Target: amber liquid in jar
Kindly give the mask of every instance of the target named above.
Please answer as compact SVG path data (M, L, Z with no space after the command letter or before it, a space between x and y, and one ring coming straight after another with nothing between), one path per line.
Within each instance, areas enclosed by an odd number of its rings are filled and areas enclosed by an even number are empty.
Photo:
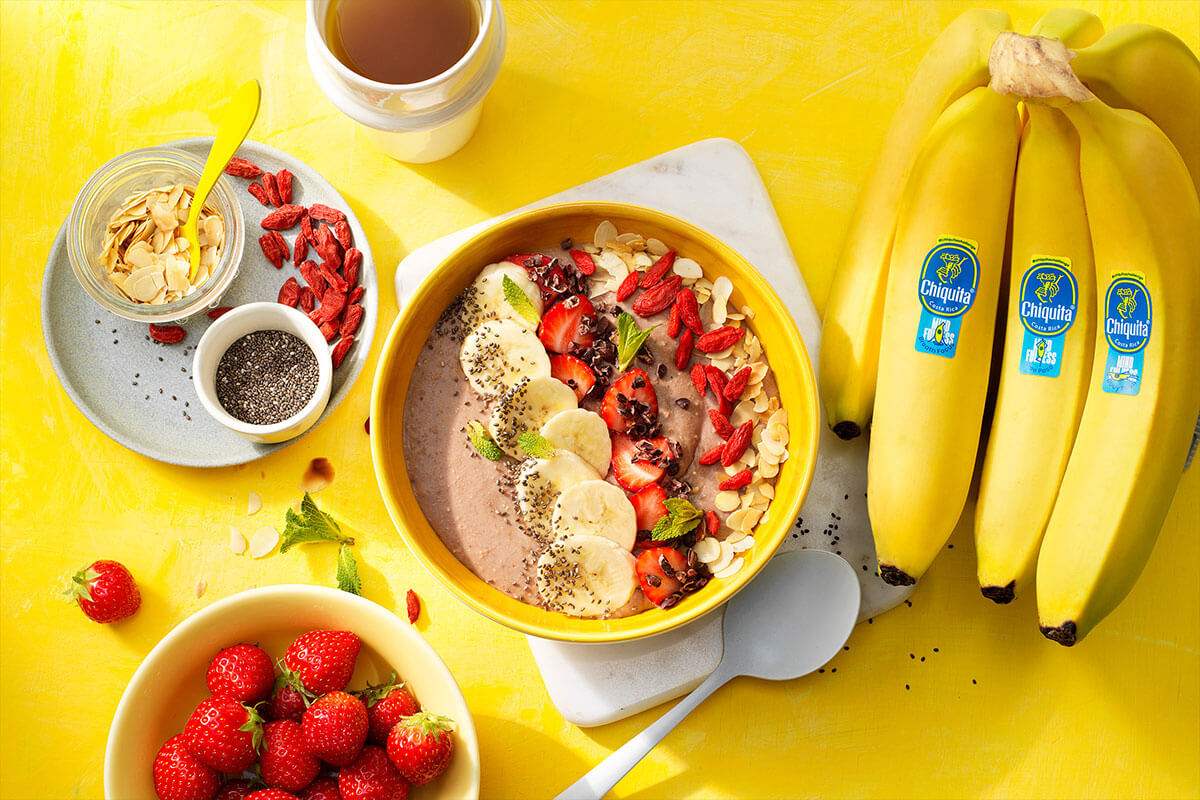
M331 0L326 20L326 41L332 53L347 67L363 77L386 84L410 84L426 80L444 72L458 62L470 47L477 33L476 4L471 0Z

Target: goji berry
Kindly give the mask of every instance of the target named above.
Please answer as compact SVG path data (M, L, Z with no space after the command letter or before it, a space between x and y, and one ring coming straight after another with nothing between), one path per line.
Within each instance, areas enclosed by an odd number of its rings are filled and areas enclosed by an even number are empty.
M579 272L584 275L592 275L595 271L595 265L594 260L591 255L584 251L580 250L570 250L569 253L573 260Z
M330 287L340 293L344 294L349 290L349 285L345 280L336 270L330 262L323 262L320 266L320 273Z
M353 289L350 294L348 300L349 304L359 303L361 300L365 292L365 287L359 286Z
M697 341L696 346L701 352L710 353L720 352L730 347L740 340L745 334L745 330L728 326L723 326L704 333Z
M298 266L307 257L308 245L308 241L302 231L296 235L293 247L293 262Z
M263 174L263 170L248 160L237 157L233 157L226 166L224 172L232 176L251 179L257 178Z
M264 217L260 224L263 229L280 231L292 228L301 218L305 209L299 205L289 204L282 206Z
M346 295L332 287L326 289L321 298L321 305L319 310L321 323L327 322L335 319L345 306L346 302Z
M347 285L352 287L357 285L359 280L359 274L363 258L363 253L356 248L349 248L345 254L342 272L344 278Z
M360 304L350 304L345 308L339 330L340 336L345 337L353 335L356 331L365 312Z
M309 207L309 213L312 218L321 221L331 223L335 223L345 218L345 214L338 210L322 204L317 203Z
M321 256L322 260L331 264L333 269L337 270L341 268L341 257L337 241L328 225L322 225L316 232L316 236L313 244L316 251Z
M326 287L326 282L319 268L316 263L310 260L306 260L299 265L299 271L306 282L311 288L315 295L319 297L323 294Z
M653 287L659 284L667 273L672 268L676 255L674 250L667 252L654 263L641 278L639 284L640 288L647 289Z
M333 233L344 251L352 248L352 233L347 221L344 219L338 221L334 224Z
M717 398L722 398L727 384L726 376L721 370L714 366L710 365L705 365L704 369L709 384Z
M675 367L681 371L685 369L690 361L694 345L694 335L691 330L684 330L678 344L674 359Z
M729 380L723 392L723 395L728 401L735 402L740 399L748 383L752 371L750 366L744 366L735 373Z
M157 325L151 322L149 325L149 333L152 339L161 343L168 344L178 343L184 339L186 335L185 329L176 325Z
M247 187L248 192L259 201L263 206L270 206L270 200L265 189L260 183L252 182Z
M736 428L729 437L726 443L721 459L722 466L730 466L737 462L745 452L751 439L753 428L753 421L747 421Z
M720 459L725 446L724 442L703 453L698 460L700 464L706 466L716 464Z
M311 216L306 212L301 218L301 231L302 233L309 243L315 244L315 235L312 226Z
M300 286L294 277L289 277L282 286L277 297L277 302L294 308L298 305L300 294Z
M635 272L631 272L619 285L617 290L616 297L618 301L622 302L631 297L638 285L639 273Z
M726 479L718 484L718 489L724 491L734 491L739 490L750 484L753 478L751 470L745 469Z
M728 440L733 433L734 429L727 417L721 414L718 410L710 409L708 414L716 432L722 439Z
M277 241L279 237L277 233L273 231L269 231L261 236L258 241L262 250L268 261L278 269L282 268L284 255Z
M216 307L207 312L207 316L214 321L233 309L232 307Z
M406 608L409 622L414 625L419 618L420 610L420 601L417 595L413 590L409 589L406 594Z
M331 353L331 359L333 368L338 368L341 364L344 358L354 341L354 335L343 336L334 347Z
M678 337L681 327L681 322L680 315L677 304L671 307L667 331L669 336L673 338Z
M718 515L714 511L710 510L705 513L706 527L708 534L714 536L719 532L720 522Z
M292 183L293 177L289 170L284 169L276 173L276 181L279 194L282 204L286 205L292 203Z
M673 276L659 283L647 290L635 300L632 307L635 313L643 317L648 317L663 311L672 304L682 282L682 278L677 275Z
M316 301L315 295L311 287L307 286L303 286L300 291L299 306L304 312L310 312L314 309Z
M697 297L691 288L684 288L676 295L675 306L679 311L681 320L684 325L694 332L696 336L704 335L704 328L700 317Z
M279 194L278 185L275 176L271 173L265 172L262 178L262 182L269 200L271 204L277 207L283 205L282 201Z
M323 323L319 326L322 334L327 342L332 341L337 333L338 327L335 320L330 320Z

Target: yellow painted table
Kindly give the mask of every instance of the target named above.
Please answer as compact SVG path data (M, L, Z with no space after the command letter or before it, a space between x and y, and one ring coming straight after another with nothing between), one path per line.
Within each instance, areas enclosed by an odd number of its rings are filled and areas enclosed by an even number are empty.
M592 731L567 725L550 705L523 637L482 620L419 568L396 536L376 490L364 427L376 352L346 403L302 442L245 467L203 471L165 466L128 452L87 423L59 387L42 344L38 303L42 264L77 190L98 164L129 149L214 130L210 109L248 77L263 81L263 110L251 135L310 162L344 193L365 226L383 271L416 247L469 224L696 139L723 135L743 143L760 167L815 300L823 303L850 208L907 79L935 33L968 4L508 0L508 55L474 140L456 156L431 166L404 166L382 156L317 90L303 55L303 3L9 2L0 3L0 389L2 572L0 796L7 798L101 798L104 739L121 690L143 656L172 625L214 600L259 584L332 581L335 549L323 546L257 561L230 555L225 525L243 521L247 492L259 492L267 505L255 520L276 521L297 498L300 473L311 457L329 457L339 476L318 499L356 531L366 596L396 610L411 586L426 600L421 629L459 678L480 730L484 798L548 798L658 715L656 711ZM999 608L978 596L968 525L961 527L908 605L859 628L826 673L784 684L738 680L699 709L616 789L617 797L1197 797L1200 784L1200 470L1194 466L1181 487L1149 566L1127 601L1079 647L1063 650L1039 636L1030 598ZM68 574L98 556L128 564L143 588L144 608L125 625L98 627L58 596ZM1109 25L1136 20L1167 26L1194 48L1200 45L1200 17L1195 3L1088 3ZM1049 4L1021 2L1011 9L1026 30ZM384 276L381 323L397 310Z

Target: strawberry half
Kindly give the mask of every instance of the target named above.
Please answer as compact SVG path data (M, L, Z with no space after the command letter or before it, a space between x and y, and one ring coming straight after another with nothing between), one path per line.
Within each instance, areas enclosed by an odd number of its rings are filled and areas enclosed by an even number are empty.
M602 401L600 414L611 431L622 433L627 432L633 423L641 419L656 420L658 413L658 403L655 391L646 372L640 369L632 369L622 375L614 382L605 395Z
M595 385L596 381L595 373L584 361L575 356L567 354L559 354L551 357L550 362L551 376L564 383L572 389L581 403Z
M630 498L636 512L637 526L638 531L650 531L659 520L668 513L665 503L666 496L665 491L660 485L653 484L639 491Z
M537 337L547 349L554 353L568 353L571 343L583 348L591 347L595 339L596 316L594 306L588 298L582 295L573 295L555 304L543 315Z
M660 606L683 586L678 576L687 573L687 559L680 551L669 547L656 547L645 550L636 558L635 569L639 584L648 599Z
M620 486L628 491L637 492L659 481L664 476L665 468L646 459L643 447L656 449L662 452L668 452L669 446L668 440L663 438L640 440L645 444L639 447L640 444L621 432L613 436L612 445L612 458L611 462L614 476Z

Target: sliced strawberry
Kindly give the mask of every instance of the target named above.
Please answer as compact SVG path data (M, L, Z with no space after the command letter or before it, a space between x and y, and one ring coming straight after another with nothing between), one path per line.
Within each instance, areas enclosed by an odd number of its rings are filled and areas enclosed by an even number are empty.
M640 369L632 369L622 375L614 382L605 395L602 401L600 414L611 431L622 433L626 432L634 422L643 419L656 420L658 413L658 403L655 391L646 372Z
M543 315L539 329L538 336L543 345L553 353L567 353L572 343L584 348L589 347L593 344L595 337L596 316L594 306L588 298L582 295L574 295L563 300L552 307Z
M679 577L687 573L687 559L680 551L669 547L656 547L642 551L636 560L635 569L639 584L647 598L660 607L669 598L682 588L682 582Z
M636 511L637 523L637 529L641 531L650 531L659 520L668 513L665 503L666 495L664 489L659 485L653 484L634 494L630 499Z
M550 357L551 377L558 379L572 389L581 403L596 384L596 378L592 369L582 360L575 356L567 354L561 354Z
M612 438L612 466L614 476L620 486L631 492L637 492L659 481L664 476L665 468L642 458L646 457L634 440L620 432ZM669 446L665 438L659 437L658 439L644 440L652 446L665 449Z
M547 257L542 254L514 254L506 257L502 260L524 267L528 269L532 266L540 266L545 265L548 261Z

